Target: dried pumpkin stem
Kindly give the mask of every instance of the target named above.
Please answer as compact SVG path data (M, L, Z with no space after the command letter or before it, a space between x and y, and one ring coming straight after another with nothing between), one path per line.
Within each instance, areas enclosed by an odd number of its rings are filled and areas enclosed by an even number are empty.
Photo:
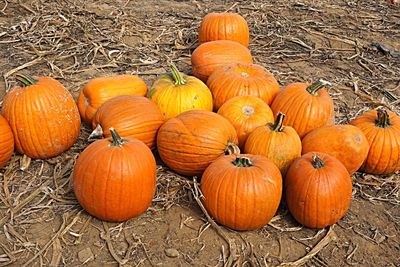
M225 155L240 154L240 148L235 143L230 141L227 146L225 150Z
M181 72L179 72L178 68L173 64L171 64L170 67L171 74L174 80L176 85L182 85L186 84L186 81L183 76Z
M278 112L277 118L276 119L274 123L275 124L270 124L273 131L282 132L284 128L283 123L284 120L286 115L281 112Z
M384 109L378 109L377 112L377 118L375 122L376 126L383 128L386 128L392 125L388 112Z
M305 89L311 94L314 95L316 95L319 90L325 87L331 86L332 84L330 82L320 79L314 82Z
M311 162L312 166L317 169L319 169L323 167L324 167L324 161L317 155L313 155Z
M16 80L21 83L22 86L25 87L30 86L38 82L39 81L35 79L31 76L27 74L16 74Z
M236 159L232 161L232 164L238 167L249 167L253 166L253 163L250 158L244 157L236 157Z
M110 134L111 132L112 139L110 141L112 146L117 146L121 147L122 145L126 143L126 141L122 139L115 129L113 128L109 128Z

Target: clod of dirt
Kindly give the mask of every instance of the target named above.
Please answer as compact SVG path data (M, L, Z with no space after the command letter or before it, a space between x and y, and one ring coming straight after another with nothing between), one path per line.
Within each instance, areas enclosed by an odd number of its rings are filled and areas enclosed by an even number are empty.
M167 248L169 249L165 249L165 252L166 256L173 258L175 258L179 256L179 254L178 250L171 248Z
M93 260L94 260L94 256L90 248L88 247L78 252L78 258L81 263L85 263L90 261Z

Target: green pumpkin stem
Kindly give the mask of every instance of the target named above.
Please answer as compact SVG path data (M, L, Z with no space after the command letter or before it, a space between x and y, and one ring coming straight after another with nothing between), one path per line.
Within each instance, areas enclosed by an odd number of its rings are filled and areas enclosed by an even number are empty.
M274 123L275 124L269 124L272 126L271 128L273 131L282 132L284 128L283 123L284 120L286 115L281 112L278 112L277 118L276 119Z
M227 146L225 150L225 155L240 154L240 149L237 144L234 144L236 143L230 141Z
M175 85L182 85L186 84L187 81L184 78L181 72L179 72L178 68L172 63L170 66L170 68L171 74L175 82Z
M21 83L22 86L25 87L30 86L38 82L39 81L35 79L31 76L27 74L16 74L16 80Z
M249 167L253 166L253 163L250 158L244 157L236 157L232 162L232 164L236 166L237 167Z
M316 169L320 169L320 168L324 167L324 161L317 155L313 155L311 162L312 166Z
M314 82L306 88L307 92L308 92L313 95L316 95L319 90L325 87L331 86L332 84L330 82L320 79Z
M121 147L124 143L125 145L126 141L120 137L120 136L114 128L109 128L110 134L111 132L112 140L111 138L110 142L112 146L116 146Z
M392 125L388 112L384 109L378 109L377 112L377 118L375 122L376 126L383 128L386 128Z

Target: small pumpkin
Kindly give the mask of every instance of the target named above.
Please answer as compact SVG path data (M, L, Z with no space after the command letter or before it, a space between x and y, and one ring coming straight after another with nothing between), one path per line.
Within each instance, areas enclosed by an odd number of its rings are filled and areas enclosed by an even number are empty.
M72 96L66 88L61 83L54 79L49 77L38 77L34 78L27 75L17 74L17 80L23 85L14 87L6 96L3 103L2 114L9 124L14 135L16 150L20 153L24 154L31 158L45 159L56 156L68 149L75 143L79 135L81 122L78 109Z
M350 176L345 167L339 160L327 154L319 152L310 152L297 159L296 159L290 167L286 175L284 183L284 190L289 211L298 222L309 228L323 228L327 226L332 225L341 219L345 214L349 208L352 195L352 184Z
M244 46L239 43L233 41L225 40L219 40L217 41L212 41L204 43L197 47L194 51L191 56L192 71L194 76L206 82L208 78L215 69L223 65L236 62L245 63L253 63L253 60L250 51Z
M199 37L198 37L200 44L211 41L220 40L229 40L238 42L247 47L248 47L249 43L249 29L246 21L240 14L228 12L222 13L212 12L214 13L208 13L203 19L200 26L199 33Z
M270 105L277 94L280 90L279 84L271 73L260 65L255 64L235 63L231 63L216 69L209 77L207 81L207 84L211 91L213 96L214 105L214 109L217 110L227 101L233 97L247 95L258 97L266 103Z
M306 83L293 83L288 85L285 89L278 93L271 105L272 109L275 115L279 112L285 113L287 117L286 122L287 125L293 127L297 132L301 139L309 132L314 129L327 125L332 125L334 122L334 108L333 101L329 94L325 88L329 83L323 80L319 80L314 82L310 85Z
M235 129L224 117L213 112L200 110L191 110L183 113L174 118L169 119L161 126L157 135L157 148L162 161L170 168L179 174L190 176L200 176L209 164L217 158L225 153L239 153L239 149L237 146L238 141Z
M81 206L90 214L102 220L116 222L121 222L137 216L145 212L150 205L156 189L156 162L154 157L149 148L142 142L133 138L126 138L122 139L114 129L109 129L113 138L98 140L89 145L80 155L76 162L73 174L73 187L75 195Z
M177 69L175 65L170 65L171 74L163 76L154 82L147 96L158 106L165 117L167 119L174 117L185 111L194 110L207 110L212 111L212 96L210 91L206 85L200 80L195 77L183 74Z
M205 171L201 180L201 190L204 196L203 201L205 208L216 221L223 225L235 230L251 230L259 228L267 224L272 218L276 212L280 202L282 194L282 178L279 170L273 162L262 156L254 155L244 154L242 155L231 155L223 156L215 160Z
M238 136L239 146L241 149L244 148L245 143L248 136L253 130L259 126L264 125L275 120L272 111L268 105L260 99L256 97L252 96L239 96L231 99L221 106L217 113L228 119L235 128Z
M363 132L358 128L352 125L333 125L331 126L324 126L313 130L306 135L302 140L302 154L315 151L326 153L340 160L351 175L358 170L368 155L369 148L369 144L367 139Z
M6 164L10 159L13 153L14 149L14 139L12 131L7 121L4 117L0 115L0 168L4 167Z
M107 129L114 128L123 137L129 137L136 138L146 144L151 149L155 148L156 138L157 132L159 128L164 122L164 118L159 109L154 103L145 97L139 96L126 95L124 96L119 96L106 101L97 111L94 117L92 124L94 130L88 140L98 139L100 137L111 137L111 132Z
M265 156L274 162L278 167L283 175L285 175L287 170L292 162L301 155L302 148L301 141L297 133L292 127L283 125L285 114L279 112L274 123L269 123L264 126L257 127L248 137L244 149L245 153L261 155Z
M400 117L392 112L382 109L377 110L370 110L362 114L352 121L351 124L361 129L361 130L365 135L369 143L370 147L367 157L362 166L361 169L367 173L376 174L389 174L394 173L400 170Z
M123 95L146 96L147 91L147 87L144 81L140 78L138 76L125 74L127 75L117 75L106 77L102 77L91 79L82 89L79 94L77 103L82 120L90 125L94 116L98 108L109 99L118 96Z

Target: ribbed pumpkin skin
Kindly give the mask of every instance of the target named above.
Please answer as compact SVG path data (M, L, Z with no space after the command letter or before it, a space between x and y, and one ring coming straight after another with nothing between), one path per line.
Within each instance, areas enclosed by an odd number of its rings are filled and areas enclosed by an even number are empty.
M260 99L256 97L252 96L239 96L233 98L224 103L218 111L218 113L227 119L235 128L237 132L239 143L239 147L243 149L248 136L254 129L258 127L274 121L274 117L272 111L268 105Z
M370 147L367 157L361 169L367 173L376 174L389 174L397 172L400 168L400 117L389 111L387 112L391 121L391 125L385 128L380 127L376 125L377 115L377 110L369 110L352 121L351 124L361 129L361 130L365 135L369 143Z
M92 215L103 220L117 222L121 222L137 216L146 211L150 204L155 193L156 185L156 162L149 148L142 142L135 139L126 138L127 142L120 147L110 145L110 141L107 139L98 140L88 146L80 155L76 163L73 175L73 187L76 197L83 208Z
M286 125L293 127L297 132L301 139L302 138L313 129L327 125L332 125L334 121L334 108L333 101L328 92L323 88L318 91L315 95L309 93L306 89L308 85L307 83L294 83L289 85L283 90L279 92L272 103L271 108L276 115L279 111L286 114L287 118L285 121Z
M214 110L218 110L225 102L234 97L248 95L258 97L266 103L270 105L277 94L280 90L279 84L271 73L260 65L253 64L233 63L216 69L210 76L207 81L207 84L211 91L213 96L214 106Z
M146 144L151 150L155 147L157 131L164 121L164 118L159 109L154 103L145 97L137 96L118 96L107 101L98 109L93 120L92 125L94 129L100 123L104 137L110 137L111 135L109 129L111 127L117 130L120 136L136 138Z
M201 175L208 165L219 156L223 155L229 144L238 142L236 131L229 121L217 114L209 111L192 110L183 113L174 118L167 120L160 128L157 137L157 146L160 157L167 166L179 174L190 176L197 176Z
M352 195L352 183L349 174L343 164L335 158L326 154L318 152L310 152L295 160L287 172L284 182L284 187L287 205L290 212L297 221L307 227L312 228L322 228L334 224L343 217L349 208ZM317 155L324 162L324 166L318 169L314 168L311 163L313 155Z
M205 82L214 70L220 66L235 62L252 64L253 60L250 51L244 46L234 41L222 40L212 41L204 43L197 47L192 54L191 58L192 68L193 75L198 78Z
M248 48L249 42L249 29L246 20L240 15L236 13L217 13L213 12L206 15L203 19L200 26L198 39L200 44L211 41L220 40L228 40L235 41L241 44Z
M9 123L14 135L16 150L20 153L24 154L31 158L36 158L41 159L50 158L58 155L72 146L76 141L80 132L80 118L78 109L72 96L64 86L56 80L49 77L37 77L38 82L32 85L25 87L16 87L7 94L3 104L2 114Z
M368 154L369 148L369 144L367 139L363 132L358 128L352 125L334 125L332 126L324 126L313 130L306 135L302 140L302 154L315 151L326 153L340 160L351 175L360 168Z
M108 100L117 96L125 95L146 96L147 91L147 87L143 80L137 76L133 75L114 75L116 76L105 77L101 77L90 80L82 89L78 97L78 108L83 121L91 125L93 117L100 106Z
M0 168L2 168L10 159L14 150L14 139L12 131L7 121L4 117L0 115Z
M280 202L282 194L282 178L278 168L269 160L262 156L243 154L238 157L247 157L253 162L253 166L247 167L237 167L231 162L236 159L236 155L231 155L223 156L214 161L205 171L201 180L201 190L204 196L203 202L206 209L215 220L221 224L236 230L251 230L259 228L265 225L269 222L276 212Z

